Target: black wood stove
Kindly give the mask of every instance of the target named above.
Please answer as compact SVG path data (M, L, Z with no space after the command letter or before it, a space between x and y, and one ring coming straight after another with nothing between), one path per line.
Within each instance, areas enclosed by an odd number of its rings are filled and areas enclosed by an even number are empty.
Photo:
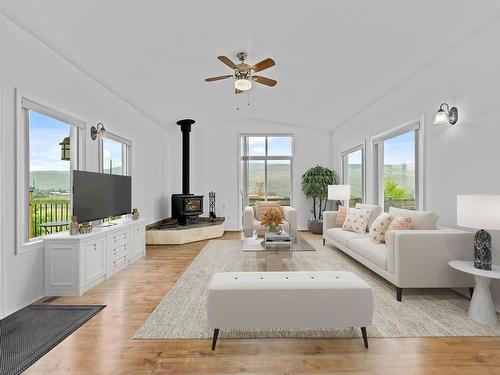
M177 122L177 124L181 126L182 136L182 194L173 194L171 198L172 218L177 219L179 225L183 225L183 226L196 223L199 215L203 214L203 195L198 195L190 194L190 135L191 127L196 121L189 119L184 119Z

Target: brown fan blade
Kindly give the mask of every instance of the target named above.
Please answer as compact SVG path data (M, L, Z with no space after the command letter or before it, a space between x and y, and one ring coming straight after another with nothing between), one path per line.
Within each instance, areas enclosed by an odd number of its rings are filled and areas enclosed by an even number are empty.
M222 62L229 67L233 69L237 69L238 68L237 65L232 62L228 57L224 56L218 56L217 58Z
M275 61L273 59L269 58L266 59L252 66L251 69L252 69L256 72L263 71L261 70L267 69L275 65Z
M244 92L244 91L236 89L235 90L235 94L240 94Z
M256 82L262 84L273 87L274 86L278 83L277 82L276 80L260 76L252 76L251 79Z
M232 77L232 75L226 75L222 76L219 76L208 78L205 79L206 82L210 82L215 81L226 79Z

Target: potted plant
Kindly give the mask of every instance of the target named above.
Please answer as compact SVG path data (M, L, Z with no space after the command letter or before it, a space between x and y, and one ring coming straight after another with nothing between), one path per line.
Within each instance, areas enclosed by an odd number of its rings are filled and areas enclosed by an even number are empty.
M323 224L322 220L323 212L326 208L328 189L328 185L332 185L337 184L337 175L335 171L328 168L317 165L304 173L302 177L302 190L307 198L313 198L313 207L311 211L314 216L308 220L308 229L314 233L321 234L323 230Z

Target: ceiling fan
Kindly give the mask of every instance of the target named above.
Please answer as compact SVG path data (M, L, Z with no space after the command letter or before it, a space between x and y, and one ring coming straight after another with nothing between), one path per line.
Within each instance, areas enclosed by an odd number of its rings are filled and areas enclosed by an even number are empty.
M241 52L236 55L240 62L239 64L235 64L227 56L218 56L217 58L223 63L235 71L230 75L226 75L208 78L205 79L206 82L209 82L221 80L233 77L235 80L234 85L236 94L239 94L252 88L252 81L272 87L278 84L276 80L257 75L254 75L254 73L267 69L275 65L275 60L268 58L256 64L251 66L245 63L247 56L247 52Z

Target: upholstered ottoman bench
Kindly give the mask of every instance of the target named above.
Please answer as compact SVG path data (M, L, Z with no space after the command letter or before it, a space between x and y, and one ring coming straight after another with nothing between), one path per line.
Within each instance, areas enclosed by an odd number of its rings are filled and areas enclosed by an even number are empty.
M351 272L318 271L318 272L240 272L215 273L209 287L207 309L209 327L214 328L212 346L214 351L220 329L294 329L360 327L366 348L368 348L366 326L371 325L373 312L373 300L372 291L368 284Z

